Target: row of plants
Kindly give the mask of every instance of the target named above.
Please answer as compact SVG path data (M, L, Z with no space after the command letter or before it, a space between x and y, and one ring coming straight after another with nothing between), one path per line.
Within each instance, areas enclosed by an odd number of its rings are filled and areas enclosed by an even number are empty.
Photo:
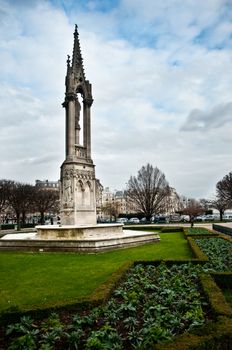
M222 238L218 237L215 237L211 238L196 238L195 241L200 248L203 252L208 258L209 260L204 267L209 268L210 272L216 271L221 272L231 271L232 269L232 257L231 250L232 246L231 242Z
M29 317L23 317L20 322L7 327L6 334L8 341L6 346L7 350L25 349L29 350L34 349L46 350L57 349L75 349L92 350L96 349L109 350L129 349L140 350L151 349L156 344L187 331L193 331L209 321L211 317L206 310L210 310L209 304L202 294L199 279L199 274L202 270L202 266L194 264L174 264L169 266L162 262L159 266L136 264L129 270L121 283L113 292L111 297L105 304L85 312L64 318L60 317L56 314L52 314L49 318L40 322L33 320Z
M194 235L192 236L197 235L219 235L215 233L214 232L202 227L192 227L187 229L187 234L190 235Z

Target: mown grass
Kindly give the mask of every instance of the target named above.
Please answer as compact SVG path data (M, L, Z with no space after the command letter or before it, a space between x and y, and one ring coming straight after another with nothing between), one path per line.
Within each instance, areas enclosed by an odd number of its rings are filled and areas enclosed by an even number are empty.
M117 250L110 252L94 254L54 253L25 253L3 252L0 255L0 313L9 309L16 309L23 311L38 308L42 308L75 302L88 297L118 269L124 263L128 261L141 260L184 259L193 258L192 254L187 242L183 237L183 233L160 233L161 241L158 243L148 244L137 247Z

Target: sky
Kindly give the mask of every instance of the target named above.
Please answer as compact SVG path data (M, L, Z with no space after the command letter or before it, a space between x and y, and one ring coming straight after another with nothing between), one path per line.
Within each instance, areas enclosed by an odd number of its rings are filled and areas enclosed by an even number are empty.
M72 54L74 25L78 25L79 35L86 77L91 82L94 101L92 108L92 156L96 169L96 175L104 186L113 189L124 189L131 175L137 175L138 170L148 163L159 168L164 173L169 184L181 195L196 198L210 198L214 196L216 183L231 171L232 161L231 143L232 139L232 54L232 0L226 0L47 0L0 0L0 177L34 184L36 179L58 180L60 176L60 167L65 158L65 110L61 107L64 100L67 55Z

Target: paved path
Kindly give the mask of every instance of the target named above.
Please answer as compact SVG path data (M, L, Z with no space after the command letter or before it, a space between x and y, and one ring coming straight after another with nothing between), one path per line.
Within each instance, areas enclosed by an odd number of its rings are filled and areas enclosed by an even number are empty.
M139 227L144 226L150 227L148 226L154 226L161 227L159 226L168 227L191 227L191 224L189 223L172 223L168 224L145 224L143 225L139 224L135 225L137 224L125 225L128 229L131 226L135 226ZM212 223L194 223L194 227L203 227L212 230Z
M227 227L232 228L232 222L229 222L225 223L215 223L218 225Z

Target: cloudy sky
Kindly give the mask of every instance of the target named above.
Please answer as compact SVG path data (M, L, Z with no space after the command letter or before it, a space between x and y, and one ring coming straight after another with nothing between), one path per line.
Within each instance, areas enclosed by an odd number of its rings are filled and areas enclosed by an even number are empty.
M232 154L231 150L232 132L232 62L231 58L232 24L232 0L77 0L0 0L0 178L4 178L33 183L37 179L59 180L59 168L64 159L64 110L61 105L64 99L66 64L67 54L72 54L74 23L78 24L86 77L92 83L94 102L92 109L92 157L96 166L96 174L104 186L108 186L112 189L123 189L130 175L135 175L142 166L149 162L164 172L169 183L180 194L195 198L212 197L217 181L232 170Z

